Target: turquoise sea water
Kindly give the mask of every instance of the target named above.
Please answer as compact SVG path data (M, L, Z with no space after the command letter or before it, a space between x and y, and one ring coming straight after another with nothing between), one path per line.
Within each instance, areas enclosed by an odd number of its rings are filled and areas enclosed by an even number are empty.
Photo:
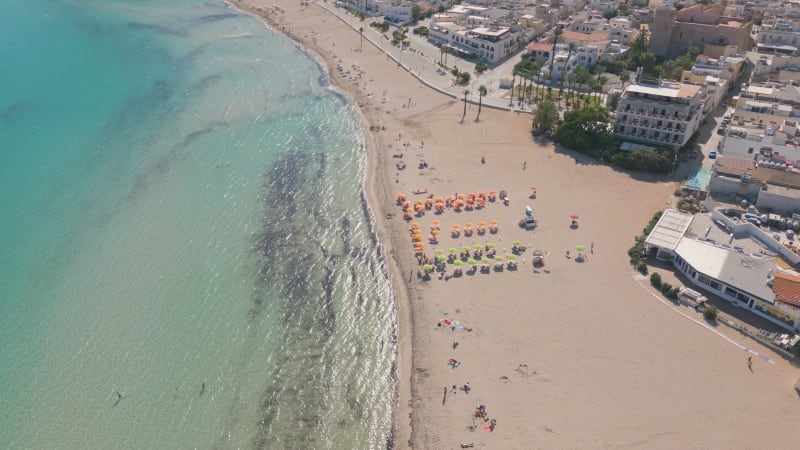
M0 234L0 448L384 448L390 440L395 319L389 284L360 191L363 175L362 131L351 105L326 88L321 68L290 41L216 1L9 0L0 23Z

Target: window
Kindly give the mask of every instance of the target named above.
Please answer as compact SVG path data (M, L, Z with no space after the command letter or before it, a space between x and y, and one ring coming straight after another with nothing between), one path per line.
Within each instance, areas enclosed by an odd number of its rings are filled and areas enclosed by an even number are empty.
M736 297L738 293L736 290L726 286L725 293L726 294L732 297Z
M702 283L707 285L710 284L711 280L709 278L702 274L701 273L698 277L698 281L699 281Z
M714 281L710 281L709 284L710 287L716 290L720 290L720 285L718 282Z
M747 303L750 299L748 296L741 293L738 293L736 297L737 299L738 300L744 303Z

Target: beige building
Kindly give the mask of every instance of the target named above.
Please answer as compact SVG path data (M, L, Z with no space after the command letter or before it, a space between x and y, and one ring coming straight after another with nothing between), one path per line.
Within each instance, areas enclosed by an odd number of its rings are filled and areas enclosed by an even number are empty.
M663 3L656 10L650 41L650 48L656 57L672 58L677 57L691 47L697 47L702 53L706 47L722 47L733 45L742 50L749 48L750 36L753 23L738 18L722 17L720 7L697 4L677 11L669 4Z
M623 141L638 142L652 146L660 146L678 148L685 145L698 128L702 117L702 104L705 94L704 86L676 83L662 83L660 84L634 84L627 86L620 99L616 112L615 137Z

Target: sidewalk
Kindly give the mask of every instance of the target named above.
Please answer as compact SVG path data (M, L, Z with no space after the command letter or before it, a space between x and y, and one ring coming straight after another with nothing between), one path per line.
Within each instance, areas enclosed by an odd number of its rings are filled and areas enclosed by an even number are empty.
M478 105L478 88L482 85L487 88L487 95L482 98L482 106L509 111L531 112L530 108L518 108L515 102L512 106L509 99L500 97L509 91L498 87L502 78L510 77L514 66L518 60L517 56L510 58L496 67L478 75L470 70L471 80L468 86L455 86L452 82L452 75L448 72L442 72L437 64L441 55L436 47L423 41L424 38L409 33L410 46L405 49L392 45L389 39L369 25L372 21L382 21L382 17L371 17L361 21L343 8L337 8L332 3L316 2L315 5L325 9L351 27L357 34L360 27L364 28L363 37L382 51L404 69L429 87L443 94L463 101L465 89L470 91L467 102ZM448 55L448 66L458 66L458 63L450 63L456 57ZM471 70L474 63L464 61ZM425 54L436 50L436 54Z

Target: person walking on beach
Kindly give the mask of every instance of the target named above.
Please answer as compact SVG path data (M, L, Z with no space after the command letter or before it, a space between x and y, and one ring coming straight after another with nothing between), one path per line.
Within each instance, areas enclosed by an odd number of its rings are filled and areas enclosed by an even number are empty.
M747 365L748 369L752 372L752 356L749 356L747 360Z
M123 394L118 390L117 389L116 393L118 397L118 400L121 400L123 398Z
M447 393L448 389L446 385L444 388L442 404L444 406L446 402Z
M522 170L525 171L527 167L527 162L526 160L523 164Z

